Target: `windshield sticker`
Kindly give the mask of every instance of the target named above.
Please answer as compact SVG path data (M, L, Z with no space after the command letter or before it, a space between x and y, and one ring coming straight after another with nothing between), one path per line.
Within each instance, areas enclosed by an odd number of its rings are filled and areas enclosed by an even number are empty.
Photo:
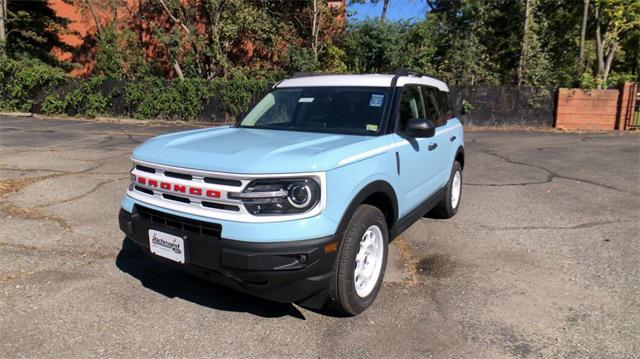
M310 97L302 97L297 101L300 103L310 103L314 101L314 98Z
M366 130L369 131L377 131L378 129L378 125L372 124L367 124L366 126Z
M383 105L384 99L385 96L382 94L372 94L370 98L369 105L369 106L376 107L380 107Z

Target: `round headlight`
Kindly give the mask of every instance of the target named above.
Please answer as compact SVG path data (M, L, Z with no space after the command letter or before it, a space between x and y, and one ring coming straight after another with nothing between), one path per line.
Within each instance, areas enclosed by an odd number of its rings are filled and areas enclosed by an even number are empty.
M303 208L307 207L310 203L312 199L311 190L308 184L293 183L295 184L290 185L288 189L288 201L293 207L298 208Z
M248 184L242 193L229 193L227 198L241 200L248 212L254 215L282 215L302 213L309 211L316 206L320 202L321 196L320 187L317 181L310 178L295 178L289 179L286 178L282 179L257 179Z

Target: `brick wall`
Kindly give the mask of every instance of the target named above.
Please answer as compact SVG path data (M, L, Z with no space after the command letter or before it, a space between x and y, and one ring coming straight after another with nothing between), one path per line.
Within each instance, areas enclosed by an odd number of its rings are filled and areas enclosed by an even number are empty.
M612 130L616 129L620 91L615 89L586 91L579 89L573 89L559 88L558 93L556 112L555 127L563 129L574 130Z
M620 97L620 108L618 112L618 119L616 129L622 130L626 130L632 127L637 127L639 124L634 120L636 104L636 100L639 87L639 83L625 83L622 87Z

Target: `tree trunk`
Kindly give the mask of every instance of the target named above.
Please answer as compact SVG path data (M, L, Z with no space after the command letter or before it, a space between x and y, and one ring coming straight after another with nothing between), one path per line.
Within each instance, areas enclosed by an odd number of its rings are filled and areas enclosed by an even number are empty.
M583 7L583 12L581 32L580 42L579 57L579 62L578 64L579 68L579 72L582 73L584 68L585 62L585 53L584 55L585 45L586 31L588 16L589 0L584 0Z
M8 14L7 7L7 0L0 0L0 56L6 54L6 19Z
M529 21L530 15L530 0L525 0L525 16L523 30L522 42L521 47L521 51L518 68L517 69L517 85L521 87L523 80L523 70L526 65L526 60L528 44Z
M85 0L85 1L94 21L96 28L96 32L98 36L100 36L102 32L100 23L93 7L90 1L89 0Z
M318 55L318 35L319 31L318 26L319 28L318 19L318 3L317 5L318 0L313 0L313 4L312 25L312 31L311 44L312 50L314 54L314 57L317 61Z
M180 80L184 80L184 76L180 65L174 58L174 62L173 67L177 75Z
M384 21L386 18L387 13L388 9L389 1L391 0L383 0L383 5L382 12L380 17L380 21Z
M186 34L189 35L190 33L189 29L188 28L185 24L172 14L172 13L167 6L163 0L160 0L160 2L163 7L165 11L172 20L182 27Z
M600 89L602 88L602 83L601 78L602 80L605 70L604 47L601 34L600 15L599 9L596 5L595 11L596 27L596 51L598 67L597 72L597 88Z
M618 47L618 43L617 42L613 42L611 46L607 52L604 70L602 76L602 85L606 87L607 83L608 75L610 71L613 60Z

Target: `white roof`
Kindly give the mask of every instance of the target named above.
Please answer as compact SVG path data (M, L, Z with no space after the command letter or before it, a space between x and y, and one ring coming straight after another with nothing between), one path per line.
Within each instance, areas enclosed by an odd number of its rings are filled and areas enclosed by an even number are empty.
M306 87L325 87L342 86L349 87L390 87L394 75L374 74L367 74L365 75L329 75L302 77L287 79L276 85L277 88ZM418 77L414 76L399 76L396 86L400 87L409 84L415 84L435 87L442 91L448 92L449 90L446 84L439 80L425 76Z

